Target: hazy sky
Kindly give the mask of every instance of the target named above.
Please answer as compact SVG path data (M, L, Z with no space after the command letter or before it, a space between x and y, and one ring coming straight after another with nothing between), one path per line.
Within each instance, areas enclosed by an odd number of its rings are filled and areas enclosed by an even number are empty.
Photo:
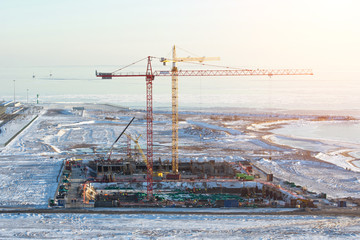
M180 1L162 0L153 1L145 0L66 0L59 1L44 0L0 0L0 63L1 67L12 66L101 65L123 65L150 55L161 57L169 53L172 45L176 44L201 56L221 56L221 65L261 68L313 68L319 77L357 80L360 75L360 1L338 0L229 0L222 1L200 0L184 0Z

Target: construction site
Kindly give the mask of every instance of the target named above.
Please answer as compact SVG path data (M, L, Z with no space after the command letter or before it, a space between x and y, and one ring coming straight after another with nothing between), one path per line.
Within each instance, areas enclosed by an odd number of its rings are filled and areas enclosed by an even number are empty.
M156 58L150 56L113 72L104 73L96 71L96 77L103 79L144 77L146 89L146 109L142 110L107 104L79 103L60 103L40 104L24 105L19 103L3 102L1 108L0 139L3 146L0 150L4 162L9 161L0 170L5 173L13 171L13 153L18 153L20 159L18 168L22 171L31 171L31 176L37 175L36 179L44 179L37 185L32 182L32 189L39 195L23 196L22 186L14 175L11 181L4 180L2 203L16 192L18 200L11 200L13 205L39 205L42 201L54 208L158 207L195 208L242 208L246 207L303 208L357 205L357 185L351 183L358 180L349 171L356 177L358 160L354 158L344 163L336 160L350 155L337 149L351 149L352 146L341 143L318 142L311 139L297 139L276 134L275 130L292 123L308 123L357 120L346 116L337 116L304 114L260 112L245 110L238 112L209 109L205 111L178 111L178 77L209 77L272 76L313 75L312 71L305 69L265 69L179 70L176 63L189 62L204 65L204 61L218 60L218 58L196 57L178 58L174 45L171 58ZM153 82L156 77L171 77L171 111L153 111ZM121 70L142 61L146 62L146 73L125 72ZM170 71L151 69L155 58L163 64L172 63ZM45 171L41 164L46 164L51 174ZM293 146L293 142L299 143L299 147ZM22 163L25 158L31 163ZM319 177L318 171L325 173ZM312 149L303 148L313 145ZM331 184L334 178L337 184Z
M195 57L179 58L176 54L175 45L172 50L172 58L158 58L163 64L172 63L171 71L153 71L151 62L155 57L150 56L141 60L147 60L146 74L118 72L126 67L110 73L96 72L96 76L105 79L111 79L115 77L146 77L146 152L144 153L139 143L139 136L124 133L136 117L133 117L114 142L105 156L96 157L92 160L84 161L80 159L69 158L64 162L63 167L62 179L57 190L57 194L50 205L55 206L74 207L79 206L79 202L88 207L314 207L313 201L304 197L300 194L282 187L273 183L273 174L252 165L250 161L244 159L240 161L225 161L219 162L212 160L209 154L209 160L201 161L192 160L186 161L179 161L179 147L178 76L259 76L294 75L312 75L312 71L305 69L294 69L266 70L262 69L252 70L247 69L205 70L178 70L177 62L199 62L219 60L219 57ZM171 159L164 160L159 157L155 159L153 151L153 107L152 84L155 77L165 77L169 75L172 79L172 132ZM127 152L122 154L121 158L111 156L115 145L124 134L127 139ZM135 148L131 148L131 142L135 143ZM203 151L207 151L204 146Z
M179 163L179 174L173 174L171 170L171 163L167 162L155 161L153 171L153 189L148 190L146 179L147 175L146 164L142 162L137 162L131 158L116 160L96 160L84 165L81 161L66 161L62 182L58 192L58 201L62 197L67 198L66 207L74 207L74 200L85 203L92 207L314 207L312 201L272 183L273 175L268 173L263 180L264 173L252 168L249 162L245 161L229 163L225 162L217 163L213 161L197 163L191 162ZM74 169L81 172L85 180L82 184L77 186L77 193L72 202L66 197L68 188L73 188L72 173Z

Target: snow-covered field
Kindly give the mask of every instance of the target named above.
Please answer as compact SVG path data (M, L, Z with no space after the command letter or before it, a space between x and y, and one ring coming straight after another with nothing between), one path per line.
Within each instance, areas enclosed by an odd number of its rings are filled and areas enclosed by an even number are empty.
M49 198L53 198L57 187L57 176L58 176L62 161L58 159L50 159L49 157L37 156L23 156L19 157L0 157L1 161L0 168L0 207L4 206L9 207L17 207L21 206L26 207L47 207L48 201Z
M300 143L278 142L290 147L284 148L272 145L263 140L273 140L282 136L286 141L296 141L294 134L289 129L287 137L280 126L287 123L286 127L310 125L302 120L291 120L287 122L281 119L271 122L253 123L249 114L235 115L212 113L201 113L185 112L180 116L179 143L180 161L202 161L206 160L225 161L232 161L241 160L245 157L257 164L263 169L272 173L279 178L292 181L299 185L305 186L314 191L325 192L331 197L359 197L360 188L358 183L360 179L356 163L351 165L351 155L345 156L344 151L337 149L344 146L339 143L327 142L323 139L319 140L301 139ZM146 115L144 111L132 110L108 105L86 104L51 104L43 106L43 110L36 113L40 116L7 146L0 149L0 154L2 162L0 169L1 192L0 199L0 204L4 206L25 205L47 206L47 200L53 193L57 174L60 169L61 160L69 156L79 155L85 159L92 159L95 155L104 156L113 142L133 116L137 117L127 132L137 136L141 135L139 143L145 150L146 142ZM171 116L169 112L160 112L154 115L154 156L163 160L171 160ZM302 140L311 145L312 150L318 150L314 156L331 164L300 160L293 158L272 161L258 160L261 155L283 155L295 153L300 154ZM125 155L126 139L124 138L117 143L113 155L121 157ZM271 135L268 131L275 126L282 135ZM73 106L85 106L85 111L73 110ZM357 146L355 141L351 146L347 143L346 147L352 147ZM255 135L264 131L264 135ZM357 151L351 151L355 156ZM318 174L320 170L324 174Z
M158 214L135 214L131 215L125 214L115 215L93 214L0 214L0 239L51 239L55 238L68 239L360 239L360 218L342 217L302 216L256 216L206 215Z
M38 116L35 115L25 115L20 118L16 118L16 119L9 122L3 127L0 128L0 146L4 146L15 134L23 129L28 124L34 119Z
M267 172L272 172L275 177L307 187L311 191L327 193L330 198L345 197L360 197L360 173L356 170L357 163L353 160L359 156L356 143L347 144L319 139L307 139L298 136L270 133L274 126L269 123L254 123L249 115L242 119L237 116L206 113L199 114L185 113L180 115L179 144L180 161L202 161L207 160L224 161L249 160ZM101 214L0 214L0 239L33 238L96 239L100 238L125 239L152 238L171 239L236 238L245 239L249 238L318 239L338 238L343 239L359 239L360 218L340 217L300 216L244 216L214 215L184 215L179 213L174 215L160 214L109 215ZM146 124L144 111L130 110L107 105L83 104L85 111L73 110L71 104L51 104L44 106L37 119L5 147L0 148L0 207L33 207L40 208L47 207L48 198L53 197L57 184L56 180L63 160L71 155L91 160L95 155L103 156L132 117L137 117L127 132L137 136L142 135L139 141L142 148L146 147ZM168 161L171 157L171 116L169 112L154 114L154 156ZM113 155L121 157L125 155L126 139L121 139L116 146ZM313 152L312 159L307 160L303 155L307 151ZM274 156L272 161L266 160L266 156ZM276 128L287 122L279 121ZM314 161L314 156L325 161ZM293 156L303 156L300 160Z

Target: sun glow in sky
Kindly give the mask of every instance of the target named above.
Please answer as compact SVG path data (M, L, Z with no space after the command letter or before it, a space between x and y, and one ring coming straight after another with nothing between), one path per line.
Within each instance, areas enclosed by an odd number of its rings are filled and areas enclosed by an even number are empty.
M202 56L221 56L221 65L255 68L312 68L319 78L340 80L345 78L358 81L360 73L360 24L360 1L308 0L297 1L287 0L229 0L223 1L201 0L184 0L180 1L158 0L153 1L139 0L76 0L53 1L49 0L1 0L0 5L0 35L1 39L0 50L0 65L5 66L110 65L122 65L150 55L161 57L168 54L173 43Z

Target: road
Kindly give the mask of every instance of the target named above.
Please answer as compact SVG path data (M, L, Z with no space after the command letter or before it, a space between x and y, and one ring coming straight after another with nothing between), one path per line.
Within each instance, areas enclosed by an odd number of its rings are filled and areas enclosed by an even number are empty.
M71 186L67 194L66 208L77 208L86 207L86 206L83 202L81 196L82 183L86 180L86 178L82 170L83 169L83 165L79 164L81 166L77 168L77 164L76 164L72 166L71 181Z

